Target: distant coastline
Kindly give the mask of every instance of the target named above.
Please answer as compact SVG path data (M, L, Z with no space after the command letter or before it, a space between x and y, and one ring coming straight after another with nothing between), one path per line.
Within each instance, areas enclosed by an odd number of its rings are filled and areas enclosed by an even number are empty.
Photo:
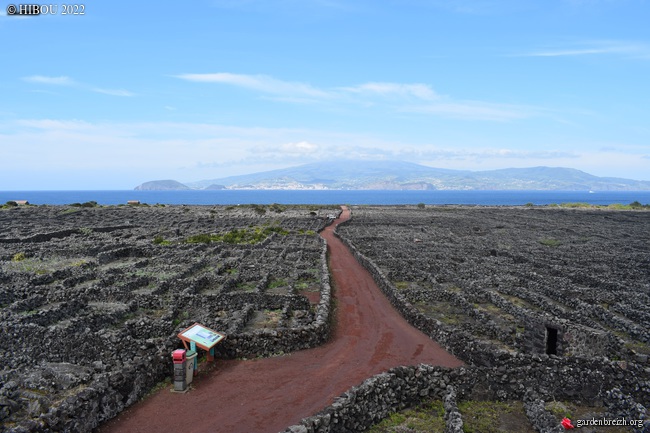
M137 186L135 190L198 190L207 189L260 190L349 190L456 191L460 190L473 191L529 190L552 191L650 191L650 181L597 176L572 168L543 166L480 171L460 170L433 167L402 161L339 160L307 164L281 169L222 178L182 183L172 179L149 181Z
M299 190L201 190L167 191L101 190L95 191L85 190L83 191L0 191L0 205L12 200L27 200L30 204L41 205L62 205L95 201L101 205L114 205L125 204L130 200L135 200L152 205L157 204L180 205L226 205L249 204L346 204L379 205L433 204L442 205L447 204L505 206L533 204L542 205L583 202L595 205L628 204L637 201L643 204L650 204L650 191L541 191L537 190L477 191L430 190L426 191L364 190L329 190L321 191Z

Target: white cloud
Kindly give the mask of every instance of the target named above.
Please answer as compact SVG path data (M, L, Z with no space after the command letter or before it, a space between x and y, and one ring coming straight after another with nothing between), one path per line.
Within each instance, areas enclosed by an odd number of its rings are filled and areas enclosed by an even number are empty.
M632 58L646 58L650 56L650 47L646 44L618 41L593 41L566 48L552 48L537 50L524 54L525 57L555 57L576 56L599 55L625 55Z
M67 76L61 76L55 77L39 75L33 75L31 76L23 77L22 80L31 83L59 86L67 86L92 92L114 96L125 97L135 96L132 92L120 89L110 89L100 88L76 81Z
M316 153L319 149L318 145L311 143L307 141L301 141L296 143L294 142L286 143L281 146L281 150L282 152L294 155L308 155Z
M45 76L39 75L32 75L34 76L23 77L22 79L27 82L44 84L57 85L61 85L69 86L77 84L73 80L66 76L52 77Z
M438 96L431 87L425 84L418 83L412 84L393 83L387 82L370 82L353 87L342 88L342 90L354 93L377 94L375 95L386 96L413 97L420 99L429 100L434 100L438 98Z
M443 117L460 119L494 121L509 121L527 118L537 115L539 110L532 107L501 104L494 104L475 101L460 101L456 102L450 101L441 101L441 102L424 105L405 107L402 111L438 115Z
M290 96L304 96L320 98L330 98L332 95L328 92L315 88L308 84L297 82L289 82L280 80L264 75L252 75L225 73L210 73L208 74L185 74L177 75L176 77L184 80L197 82L218 83L228 84L232 85L260 91L266 93Z
M428 84L418 83L371 82L354 86L323 90L304 83L287 82L264 75L249 75L226 73L212 73L208 74L181 74L174 77L185 80L196 82L228 84L274 95L271 99L283 102L304 104L319 101L335 102L340 105L347 104L360 104L366 107L378 107L400 112L414 112L450 118L491 121L504 121L528 118L539 114L542 110L537 108L476 101L459 101L447 96L440 96ZM413 105L415 101L426 101L427 105Z
M25 119L18 121L0 122L0 146L3 150L3 157L19 168L21 178L42 179L42 188L57 188L57 178L75 177L82 179L90 173L109 179L101 181L116 188L131 188L140 183L157 178L172 178L182 181L209 179L266 170L317 161L360 158L367 159L396 159L423 163L437 167L476 170L542 165L575 167L597 175L647 179L648 147L601 150L603 146L594 146L578 151L566 151L560 146L549 148L544 146L521 148L516 145L503 144L499 146L479 143L464 143L461 147L440 143L417 143L382 140L369 134L356 134L317 130L280 128L250 128L198 123L147 122L95 123L76 120L46 119ZM16 172L0 172L0 185L12 185ZM58 175L52 176L54 166Z
M70 131L76 131L93 130L95 126L87 122L76 120L68 120L64 121L60 120L44 119L27 119L23 120L19 120L14 123L21 128L29 128L48 131L59 131L63 130Z
M90 89L94 92L108 95L115 96L129 97L134 96L134 93L125 90L119 89L109 89L95 88Z

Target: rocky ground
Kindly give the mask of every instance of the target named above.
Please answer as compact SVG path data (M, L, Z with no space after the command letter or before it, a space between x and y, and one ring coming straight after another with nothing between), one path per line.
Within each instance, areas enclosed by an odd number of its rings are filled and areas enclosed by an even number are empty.
M544 207L489 208L483 207L382 207L360 206L352 208L352 220L338 229L339 233L377 268L376 274L387 281L383 287L412 322L437 338L455 355L493 376L493 391L509 381L529 383L547 399L573 397L572 403L585 412L609 413L611 417L630 397L616 388L607 394L608 389L632 381L626 392L637 395L631 404L639 417L649 405L650 347L650 212ZM558 371L571 371L575 374L582 369L583 373L599 372L603 379L571 385L556 377ZM559 425L559 419L548 408L548 403L526 394L526 404L541 407L538 418L545 417ZM500 390L502 397L524 396L508 386ZM476 391L468 388L458 400L477 398ZM402 424L399 431L429 431L408 429ZM591 386L600 386L601 390L585 391ZM589 404L580 406L583 399L590 399ZM528 367L519 370L522 360ZM551 384L562 382L563 389ZM530 381L538 372L540 379ZM603 373L611 367L614 373Z
M352 219L337 230L402 315L466 363L467 367L451 371L423 367L398 369L370 379L301 427L291 431L359 431L392 408L433 396L430 422L455 432L470 428L478 410L500 417L490 428L525 415L536 431L559 431L559 422L565 414L645 417L650 398L650 212L542 207L393 206L352 208ZM319 312L325 269L323 244L316 232L326 225L335 208L302 206L94 206L91 202L82 206L21 206L0 208L0 347L6 355L0 371L0 431L87 431L139 399L169 373L170 352L180 344L175 334L196 321L229 335L219 355L226 358L265 355L299 348L295 345L282 346L293 328L310 347L322 340L322 335L309 339L309 325L324 322ZM422 431L403 422L385 428L405 432ZM257 334L271 330L266 339L254 339Z
M398 291L424 314L461 329L480 339L513 351L532 352L536 329L526 329L538 323L554 323L561 332L562 325L582 325L585 329L573 330L572 341L558 341L558 354L600 356L645 363L650 352L650 212L617 212L602 210L535 208L491 208L441 207L426 209L357 207L353 209L353 220L338 230L365 255L373 260L393 283Z
M121 206L99 207L89 203L82 206L24 206L0 208L0 346L5 357L0 368L0 431L74 430L83 431L112 416L141 397L155 384L169 375L170 352L180 344L176 334L196 321L225 333L232 339L264 329L304 327L315 320L315 310L320 298L323 246L317 232L329 222L328 215L338 210L324 207L242 206ZM70 427L69 414L82 411L100 415L84 424ZM234 348L221 356L246 356Z

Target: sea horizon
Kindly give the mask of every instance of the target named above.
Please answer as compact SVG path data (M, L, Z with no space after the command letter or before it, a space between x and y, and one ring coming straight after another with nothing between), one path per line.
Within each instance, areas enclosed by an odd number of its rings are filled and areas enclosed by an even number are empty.
M637 201L643 204L650 204L650 191L571 191L527 190L322 190L218 190L150 191L122 190L64 190L20 191L0 191L0 205L10 201L25 200L34 205L65 205L94 201L101 205L114 205L125 204L129 201L136 200L143 204L188 205L213 205L278 204L294 205L303 204L320 205L339 204L362 205L413 205L422 203L430 205L466 205L507 206L532 204L537 205L544 205L581 202L595 205L628 204Z

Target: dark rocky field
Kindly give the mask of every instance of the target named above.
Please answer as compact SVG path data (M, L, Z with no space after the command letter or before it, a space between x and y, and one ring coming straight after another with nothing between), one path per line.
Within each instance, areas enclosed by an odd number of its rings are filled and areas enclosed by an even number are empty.
M426 209L357 207L353 209L353 220L338 230L366 256L374 261L403 296L424 314L465 331L478 339L511 351L545 353L546 327L559 331L555 353L564 356L605 356L610 358L645 363L650 353L650 212L539 208L491 208L441 207Z
M158 382L170 376L170 352L179 346L178 332L197 321L229 335L217 354L222 357L253 357L315 345L327 336L320 332L298 338L279 339L271 333L278 328L299 330L303 334L318 321L325 256L324 246L317 232L328 223L328 214L337 213L337 208L284 206L114 206L110 207L56 206L20 206L0 209L0 345L4 358L0 371L0 431L87 431L139 399Z
M217 348L219 358L266 356L318 345L328 338L330 289L324 244L317 233L339 209L314 206L87 206L20 206L0 209L0 347L6 358L0 368L0 432L89 431L144 396L152 387L170 375L170 352L180 345L176 334L196 321L227 334L229 338ZM520 431L556 431L563 413L644 417L650 402L650 212L546 207L477 207L353 206L351 219L337 231L404 317L468 365L458 370L408 366L370 379L323 412L330 430L318 430L326 423L319 417L292 431L337 431L333 419L354 420L355 430L368 425L368 413L383 414L420 400L437 410L431 425L445 425L445 431L460 432L458 421L464 418L466 429L473 414L498 411L511 426L515 417L528 417ZM375 431L426 432L398 423Z
M569 209L554 207L382 207L360 206L352 208L353 216L349 223L339 227L338 233L357 249L367 268L374 269L375 279L404 316L473 367L469 376L451 381L462 404L485 401L524 401L529 420L536 427L547 425L550 432L559 425L558 411L551 410L552 404L574 405L574 414L587 413L643 417L650 399L650 211L614 211L603 209ZM393 424L390 431L415 432L404 424ZM590 431L632 431L631 429L613 430L604 428ZM510 429L499 430L497 421L490 431L514 431ZM470 416L464 414L466 427Z

